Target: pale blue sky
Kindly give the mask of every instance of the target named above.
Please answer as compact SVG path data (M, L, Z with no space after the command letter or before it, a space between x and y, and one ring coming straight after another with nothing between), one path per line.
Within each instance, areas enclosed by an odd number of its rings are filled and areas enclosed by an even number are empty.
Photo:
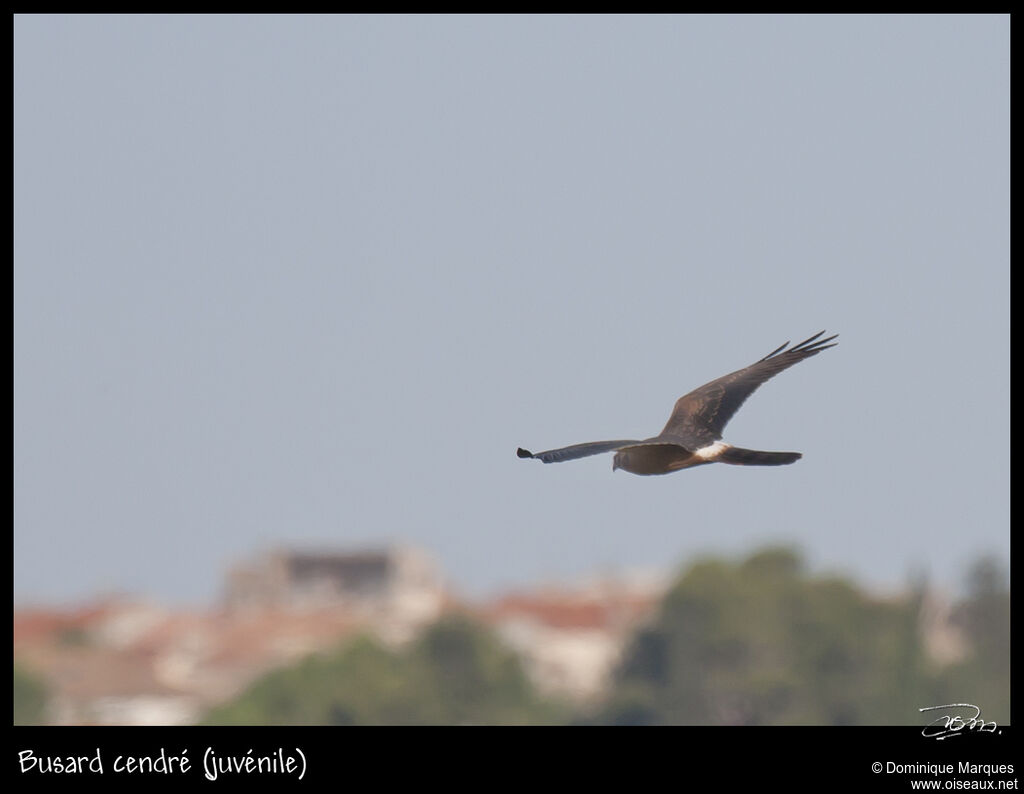
M412 542L431 551L458 590L477 596L515 585L632 568L674 568L699 553L739 554L767 541L798 544L817 569L845 571L879 588L900 588L912 571L952 585L979 553L1009 554L1009 20L1008 16L878 17L110 17L15 17L15 414L15 593L18 603L68 601L118 589L176 603L211 601L229 564L269 548ZM517 459L514 450L657 434L682 393L823 329L840 334L840 345L778 376L749 399L724 436L741 447L804 452L797 465L769 469L715 465L649 479L611 471L611 455L551 466Z

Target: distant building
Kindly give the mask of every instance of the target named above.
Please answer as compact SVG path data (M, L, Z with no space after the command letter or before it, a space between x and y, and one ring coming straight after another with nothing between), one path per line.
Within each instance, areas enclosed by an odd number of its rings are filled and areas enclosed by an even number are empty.
M427 554L405 546L385 549L353 552L331 551L275 551L244 565L237 566L229 572L224 604L231 612L272 609L297 610L321 609L335 607L374 621L380 627L385 638L400 640L420 626L437 618L445 605L445 588L440 572Z
M232 570L227 579L224 608L194 612L172 610L122 597L75 610L23 610L14 614L15 657L45 681L50 691L49 718L50 724L167 725L195 723L209 707L235 696L259 676L316 652L326 651L354 633L369 631L392 644L404 641L441 615L448 598L438 571L427 555L414 549L400 548L377 551L273 552Z
M941 665L955 664L967 657L968 645L962 630L957 626L953 616L953 608L949 595L937 590L929 589L922 600L920 610L919 619L926 650L931 659Z
M169 618L166 610L123 599L111 599L84 608L65 612L39 609L15 614L15 657L44 680L49 690L48 723L57 725L106 724L134 725L155 724L185 724L195 721L199 715L200 701L192 692L163 680L157 673L150 655L141 650L138 642Z
M484 611L484 619L493 626L505 643L519 655L529 676L541 691L583 701L599 698L607 692L612 675L633 633L654 614L666 587L666 578L656 575L637 577L606 577L575 588L549 588L527 593L508 594L491 603Z

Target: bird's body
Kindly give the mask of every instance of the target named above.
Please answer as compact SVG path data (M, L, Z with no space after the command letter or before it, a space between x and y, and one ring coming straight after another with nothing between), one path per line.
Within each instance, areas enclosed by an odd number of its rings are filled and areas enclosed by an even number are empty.
M836 335L817 341L824 331L787 350L788 342L754 364L710 382L683 396L677 401L669 421L659 435L645 440L622 440L585 443L534 454L522 448L517 451L518 457L538 459L546 463L561 462L614 450L613 470L622 469L638 475L664 474L690 467L715 462L743 465L786 465L800 459L801 453L748 450L721 442L722 430L747 397L763 383L786 368L835 344L828 344Z

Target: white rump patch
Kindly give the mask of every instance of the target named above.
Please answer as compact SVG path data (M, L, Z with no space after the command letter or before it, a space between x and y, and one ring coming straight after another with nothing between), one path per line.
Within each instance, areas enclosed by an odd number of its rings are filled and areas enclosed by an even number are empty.
M732 446L721 441L717 441L710 445L695 450L694 455L702 460L711 461L716 460L725 451Z

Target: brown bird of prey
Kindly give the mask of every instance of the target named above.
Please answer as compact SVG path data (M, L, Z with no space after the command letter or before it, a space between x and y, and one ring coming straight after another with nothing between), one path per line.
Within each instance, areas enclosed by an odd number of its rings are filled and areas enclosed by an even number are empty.
M818 341L824 330L788 350L789 341L750 366L714 380L685 395L678 400L666 425L659 435L645 440L619 440L592 442L536 453L520 448L516 451L520 458L535 458L547 463L562 462L615 450L612 468L642 475L664 474L689 467L715 462L742 465L770 466L791 464L802 457L801 453L761 451L739 448L721 441L723 428L747 398L762 384L783 370L836 344L826 344L839 335L834 335Z

